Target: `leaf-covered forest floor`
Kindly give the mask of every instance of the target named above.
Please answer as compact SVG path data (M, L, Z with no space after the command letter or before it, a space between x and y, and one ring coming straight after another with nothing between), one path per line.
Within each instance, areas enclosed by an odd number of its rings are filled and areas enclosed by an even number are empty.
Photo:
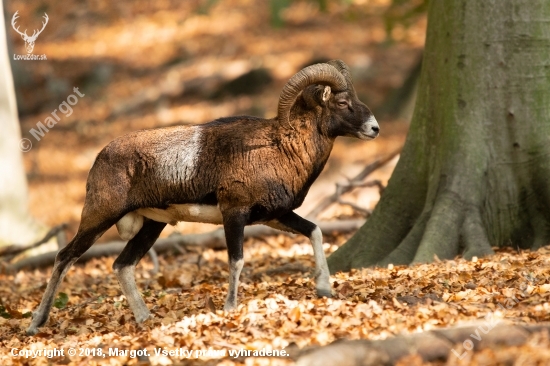
M51 21L36 43L35 54L47 54L48 62L16 63L15 69L23 136L30 138L28 131L45 118L78 86L85 95L62 120L24 155L29 181L31 214L49 227L67 221L69 239L76 233L84 197L87 172L100 149L113 138L133 130L184 123L203 123L222 116L245 114L274 117L279 93L287 78L308 63L318 59L341 58L351 66L359 97L376 111L393 90L401 85L422 52L426 19L417 17L408 28L397 25L388 43L383 16L389 0L356 0L349 2L332 2L326 15L306 1L297 1L282 14L288 23L281 29L270 27L267 3L247 0L187 1L80 2L78 6L49 0L9 1L8 15L18 12L25 21L39 25L44 11ZM337 339L379 339L482 319L489 314L507 321L530 324L549 320L550 251L544 248L535 253L501 250L493 257L470 262L461 259L417 266L362 270L332 275L334 299L317 299L314 291L312 250L307 238L278 235L245 242L245 265L241 278L238 309L230 314L221 311L227 288L228 267L225 251L195 249L160 257L160 273L151 276L152 263L147 256L137 268L137 282L155 318L137 326L111 269L114 258L100 258L72 267L62 285L60 296L48 322L36 337L25 337L29 312L37 307L52 269L0 274L0 365L62 364L79 365L107 364L294 365L289 358L242 357L237 359L221 355L194 360L179 356L155 355L154 349L177 350L254 350L325 345ZM338 139L330 161L299 212L306 214L339 183L361 171L365 165L392 152L404 143L407 120L380 120L381 137L369 143L350 139ZM539 337L522 346L477 352L448 364L510 364L505 360L523 358L522 364L549 364L548 339ZM27 359L10 356L10 349L33 350L71 347L106 352L110 349L133 350L147 348L151 357L75 355L66 357ZM227 92L227 82L258 68L271 75L262 88L235 95ZM362 207L372 208L379 198L377 188L364 188L344 197ZM333 205L319 218L329 219L358 216L349 206ZM182 223L161 234L206 232L213 226ZM348 236L325 232L327 256L346 240ZM395 160L369 177L387 183ZM21 38L9 31L15 52L24 53ZM100 241L119 239L115 230L109 230ZM421 365L419 359L406 359L402 364Z
M2 275L0 295L5 308L0 323L0 364L45 364L49 361L62 364L136 364L140 361L157 365L184 362L181 364L260 365L294 365L289 358L242 357L237 360L229 356L228 351L273 349L280 350L293 344L302 347L327 344L338 339L382 339L393 336L464 324L489 317L504 322L531 324L550 321L550 250L546 248L533 252L500 251L491 258L468 261L461 259L430 264L361 270L336 274L332 279L334 299L316 298L311 272L297 272L290 268L313 268L312 249L307 239L280 235L247 242L238 309L230 314L221 311L226 293L228 271L225 251L195 250L178 255L160 257L161 272L152 278L149 271L154 267L146 257L136 271L138 284L154 317L141 325L136 325L111 268L114 258L97 259L71 268L61 288L67 299L60 296L47 324L36 337L26 337L23 332L29 323L28 312L37 306L51 271L21 272L12 276ZM544 365L550 362L549 339L534 335L526 345L478 352L449 365L487 365L508 364L502 360L525 359L520 365ZM11 348L29 349L71 348L101 349L107 355L110 349L138 350L146 348L150 355L147 360L126 356L88 357L80 356L30 360L10 356ZM169 357L155 354L155 349L211 350L227 352L210 361L186 359L185 355ZM326 252L332 252L346 237L327 237ZM290 269L279 274L271 271L285 265ZM417 359L414 363L409 359L404 364L424 364ZM456 345L457 354L463 354L464 349Z

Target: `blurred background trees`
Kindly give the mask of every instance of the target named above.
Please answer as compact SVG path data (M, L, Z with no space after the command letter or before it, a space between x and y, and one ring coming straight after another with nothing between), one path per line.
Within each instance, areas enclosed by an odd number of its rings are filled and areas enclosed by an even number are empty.
M21 149L21 136L14 89L7 44L6 29L4 22L3 4L0 0L0 115L2 130L0 137L0 246L12 244L27 244L36 239L44 229L39 226L30 215L28 209L28 190Z
M29 29L39 28L45 12L51 20L36 42L34 53L47 55L47 61L12 61L18 70L15 80L22 137L31 139L34 147L23 156L29 187L29 208L32 215L50 227L68 222L68 236L73 235L79 220L84 196L87 173L99 150L115 137L137 129L206 122L223 116L245 114L274 117L280 90L289 77L307 64L340 57L352 68L355 85L361 99L377 113L393 93L398 91L418 64L424 43L425 15L407 16L407 22L387 21L386 16L399 17L422 3L416 0L400 4L385 0L328 1L326 6L315 1L290 1L278 11L283 23L278 29L271 24L273 10L269 2L259 3L246 0L208 0L149 2L86 2L73 6L52 1L32 0L28 1L10 0L5 16L7 32L14 54L25 53L23 39L8 25L14 13L19 12L19 25ZM334 186L335 181L345 182L344 176L355 176L367 164L397 149L404 139L408 126L407 114L390 114L382 120L383 133L381 138L369 143L348 139L338 141L328 165L301 210L302 214L309 212ZM79 99L72 115L62 118L41 141L35 141L28 131L49 116L71 92L74 86L87 96ZM346 195L345 200L358 202L369 211L378 200L379 190L375 187L357 190ZM359 218L365 214L346 205L333 204L318 219ZM180 224L162 234L169 235L172 230L187 232L212 230L195 224ZM395 161L372 175L385 183ZM117 233L109 231L102 240L118 239ZM410 108L413 92L403 99Z

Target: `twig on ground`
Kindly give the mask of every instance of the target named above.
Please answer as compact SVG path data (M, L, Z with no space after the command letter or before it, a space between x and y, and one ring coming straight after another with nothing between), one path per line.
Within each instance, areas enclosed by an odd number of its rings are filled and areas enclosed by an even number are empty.
M363 183L364 179L373 172L386 164L401 152L402 148L399 148L385 157L377 160L374 162L368 165L357 175L354 178L350 179L348 184L339 190L338 185L334 193L321 201L306 217L311 220L313 220L324 210L333 203L336 202L341 195L350 191L357 186L364 184L371 184L377 181Z
M12 258L17 255L23 252L41 245L48 242L52 237L57 236L59 232L63 231L67 226L66 222L61 224L54 227L40 240L32 244L26 245L11 245L0 248L0 257L6 256L10 256Z
M361 207L357 205L352 202L343 200L340 198L338 198L337 202L342 205L346 205L349 206L356 211L360 213L365 217L369 217L372 213L372 211L368 209Z
M374 180L365 182L354 182L353 180L349 180L349 183L344 187L348 187L351 189L357 188L361 188L377 186L379 189L380 194L382 194L385 189L385 187L382 183L382 182L378 180Z
M150 272L151 277L146 281L145 282L145 289L147 290L157 274L158 274L160 270L160 266L157 253L153 247L151 247L147 254L148 254L153 264L153 268Z
M159 273L159 267L160 267L159 263L158 256L154 248L152 247L148 252L148 254L154 266L150 273L152 277Z
M288 263L278 267L272 268L252 274L252 278L259 278L263 275L267 275L270 276L283 273L304 272L310 271L312 269L305 266L301 263Z
M59 230L56 235L57 241L58 249L60 249L64 248L67 244L68 243L67 239L67 235L65 230Z
M199 254L198 252L197 261L197 267L199 272L201 269L202 262L201 264L203 257L203 252L205 251L201 250Z
M356 211L362 214L366 217L368 217L372 214L371 210L364 208L352 202L344 200L341 197L342 194L355 188L363 187L367 187L378 186L381 195L385 187L383 185L379 180L370 181L366 182L353 182L351 179L348 184L344 185L336 183L336 192L337 198L336 202L340 204L349 206Z
M186 252L182 249L178 243L173 243L172 248L176 250L175 251L182 255L186 254Z
M175 235L157 240L153 247L157 254L163 253L173 249L174 245L180 245L186 247L194 246L203 248L222 249L226 248L223 227L208 233L180 235ZM38 268L53 265L58 251L54 251L37 255L33 257L25 258L8 267L12 271L17 271L29 268ZM123 241L116 241L94 246L81 256L79 260L80 262L104 256L118 255L127 243ZM325 234L329 234L333 232L347 232L357 230L364 224L364 220L344 220L340 221L319 222L318 225ZM286 233L261 225L245 227L245 237L256 237L268 235L285 234Z

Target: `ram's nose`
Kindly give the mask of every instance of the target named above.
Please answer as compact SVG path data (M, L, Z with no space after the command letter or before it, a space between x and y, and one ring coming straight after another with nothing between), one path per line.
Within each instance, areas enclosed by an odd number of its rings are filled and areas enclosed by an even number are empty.
M363 124L361 134L363 139L372 139L376 138L379 134L380 129L378 123L376 119L372 114Z

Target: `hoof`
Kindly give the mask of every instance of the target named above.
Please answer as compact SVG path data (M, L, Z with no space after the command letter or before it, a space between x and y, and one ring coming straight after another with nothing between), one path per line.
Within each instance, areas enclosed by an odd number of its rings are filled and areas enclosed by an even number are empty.
M317 296L320 298L325 297L330 298L332 297L332 293L330 289L317 289Z
M26 334L30 336L37 334L39 332L38 328L46 324L47 320L48 320L48 316L40 316L38 312L33 312L31 318L31 323L26 331Z
M229 311L227 312L235 310L237 306L235 305L237 304L227 304L227 302L224 306L224 311Z
M32 336L38 333L38 328L31 326L26 330L26 335L31 336Z
M153 317L149 311L148 313L135 316L135 319L138 324L140 324Z

